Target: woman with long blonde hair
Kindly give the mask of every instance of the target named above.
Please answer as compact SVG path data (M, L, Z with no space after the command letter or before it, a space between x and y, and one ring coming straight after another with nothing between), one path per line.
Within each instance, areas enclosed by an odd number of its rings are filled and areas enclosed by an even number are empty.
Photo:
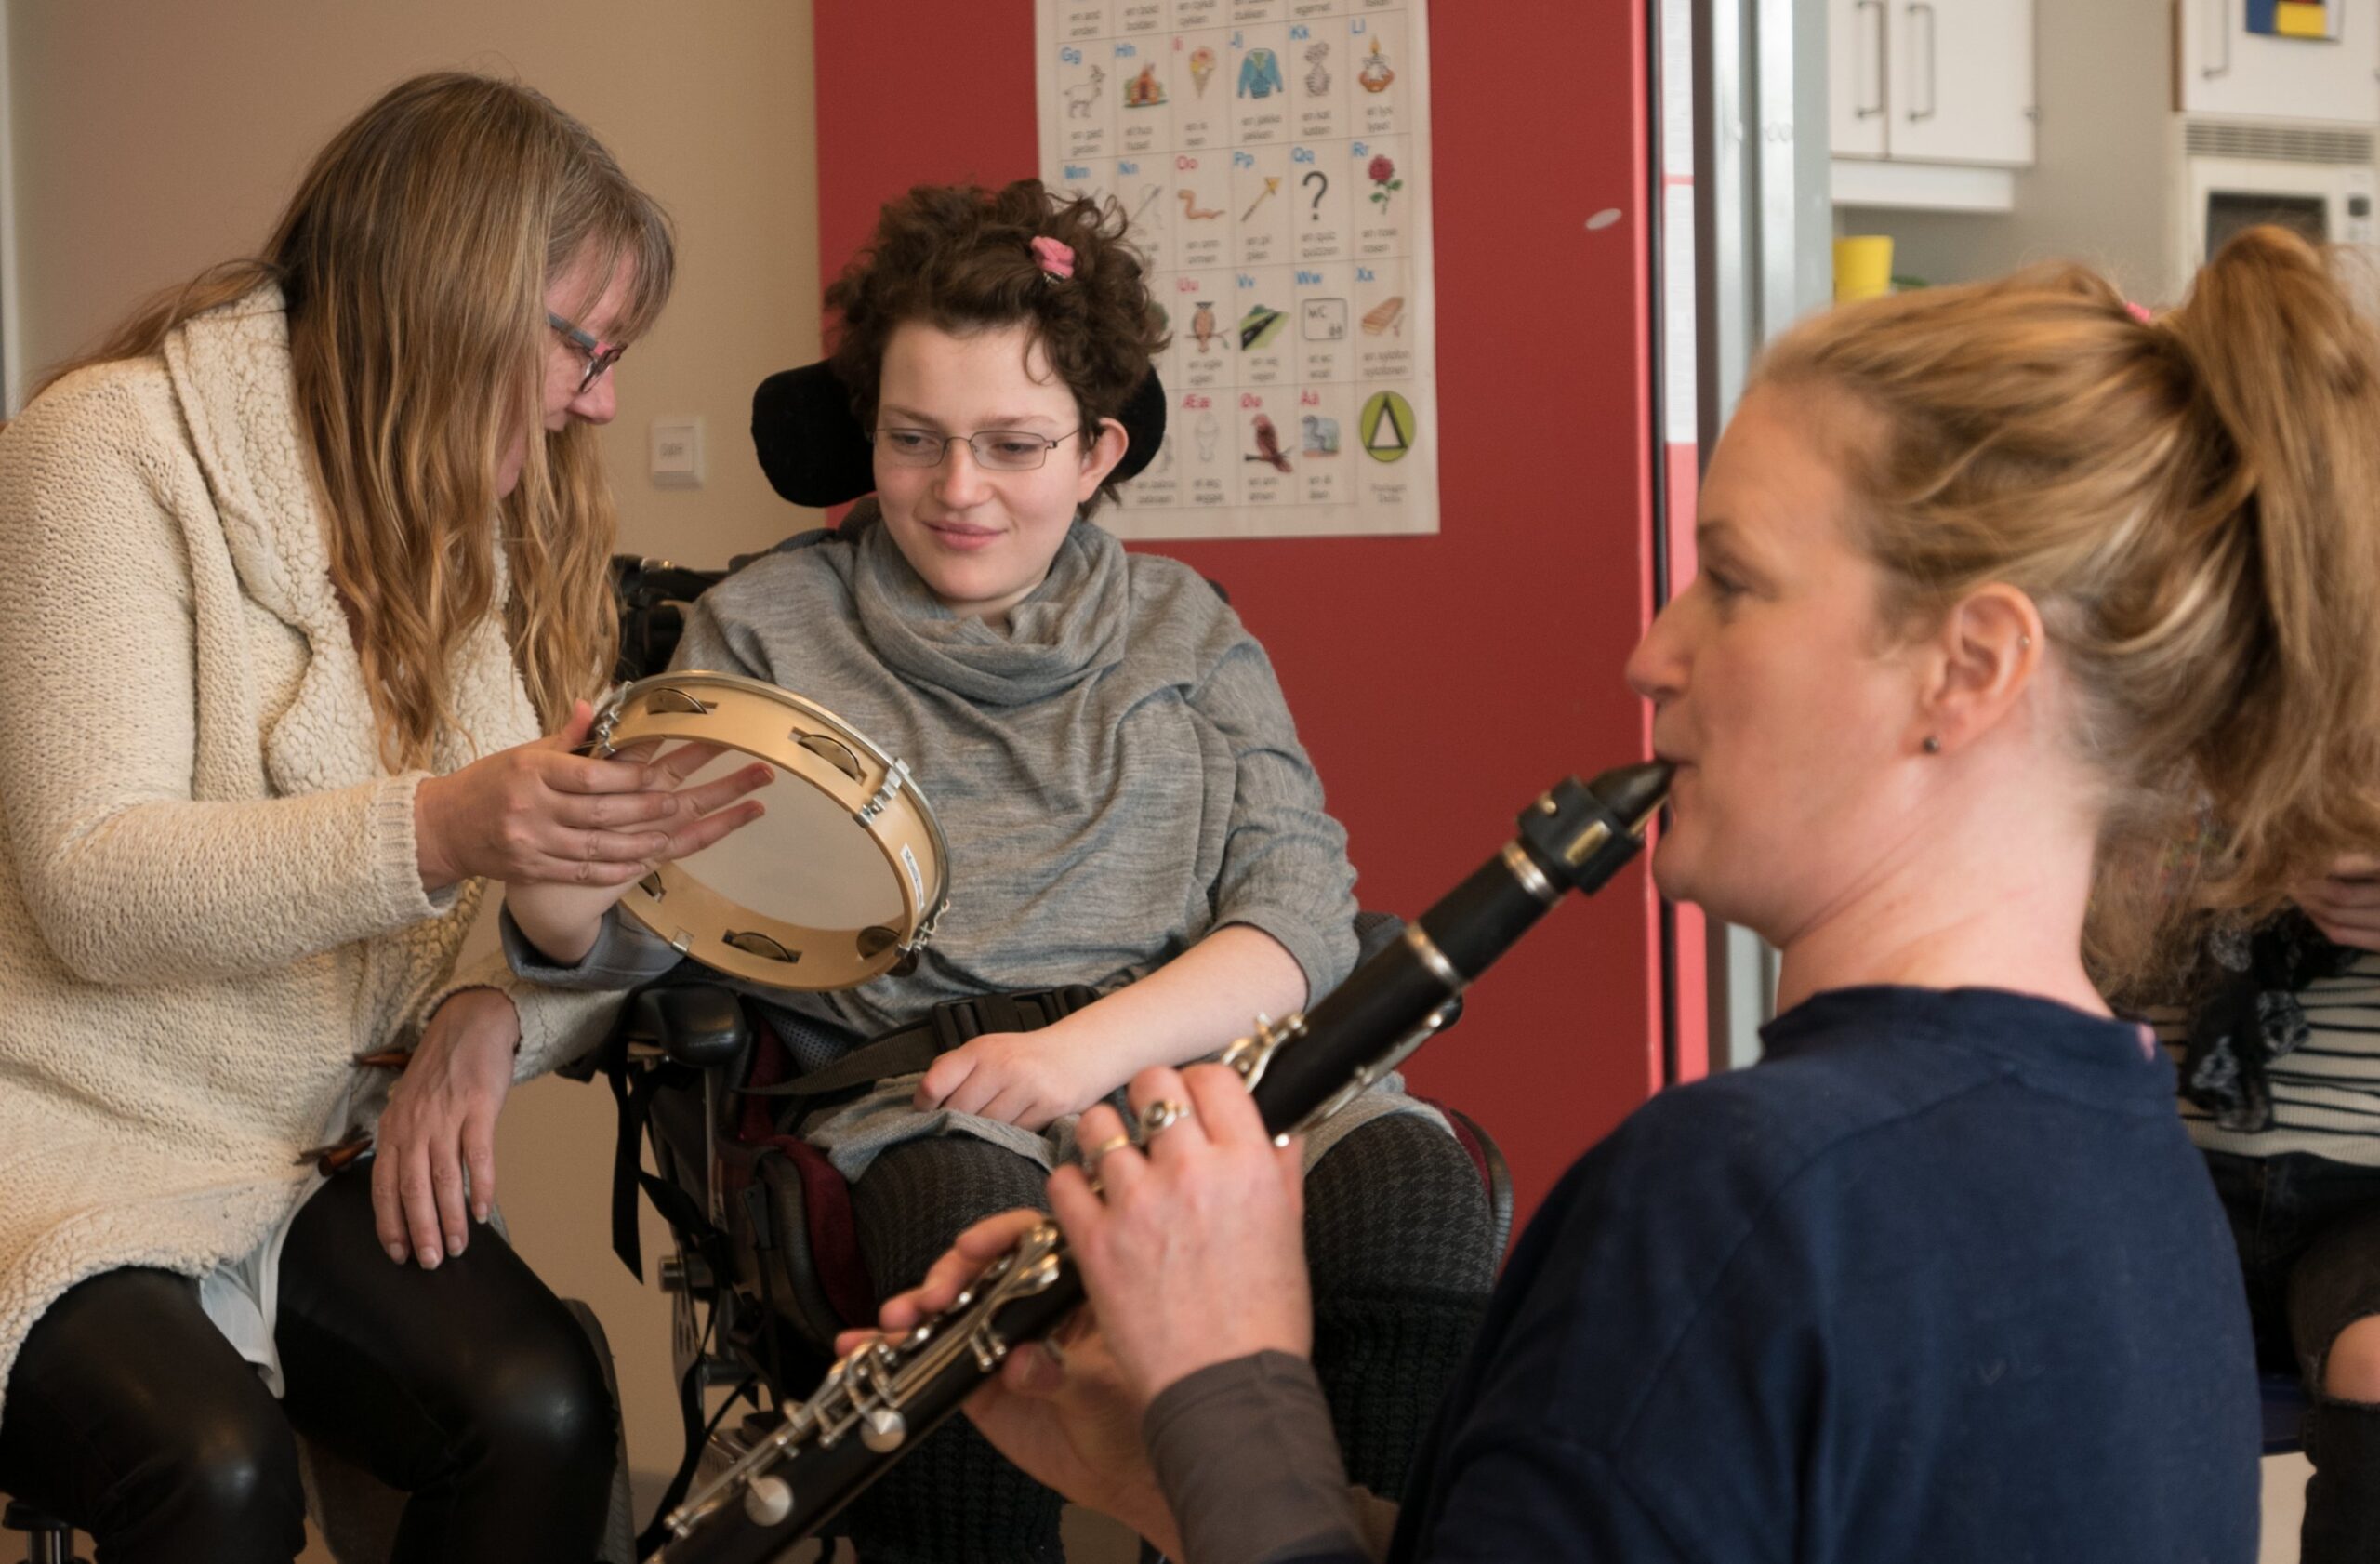
M2074 266L1867 302L1806 322L1771 349L1715 452L1699 498L1699 574L1655 622L1627 667L1676 780L1652 873L1664 893L1759 931L1783 956L1761 1065L1661 1093L1576 1163L1524 1235L1396 1513L1347 1488L1314 1380L1294 1173L1228 1070L1147 1071L1130 1096L1189 1107L1151 1141L1052 1177L1051 1201L1084 1275L1097 1324L1064 1353L1020 1352L970 1411L1018 1463L1199 1564L1392 1559L2250 1561L2258 1548L2257 1414L2247 1318L2223 1214L2174 1108L2171 1064L2104 995L2141 987L2170 932L2269 908L2343 853L2380 839L2380 341L2316 251L2279 230L2255 229L2225 247L2179 310L2152 320ZM949 1299L1025 1218L977 1228L881 1321L896 1332ZM1099 1107L1080 1126L1094 1146L1121 1129Z
M305 1537L293 1431L303 1431L410 1494L395 1549L401 1560L588 1559L607 1505L616 1422L589 1340L491 1226L494 1124L508 1087L584 1047L602 1008L452 969L487 878L616 882L721 836L757 806L711 809L741 788L674 791L672 771L575 756L615 633L604 573L615 527L589 428L613 416L612 362L655 320L673 280L671 226L584 126L519 84L443 73L395 86L320 152L259 258L218 267L145 309L95 352L54 375L0 444L0 1488L68 1518L120 1561L292 1558Z

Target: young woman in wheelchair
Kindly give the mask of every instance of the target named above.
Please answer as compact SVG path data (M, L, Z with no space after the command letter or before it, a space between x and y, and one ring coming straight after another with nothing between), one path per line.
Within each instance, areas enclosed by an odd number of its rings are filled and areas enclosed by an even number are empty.
M1164 339L1120 219L1026 181L999 191L921 188L885 208L871 245L827 294L841 321L832 363L873 445L874 521L747 564L693 606L674 665L752 676L820 702L914 766L952 847L952 903L914 970L835 994L751 993L800 1069L829 1066L864 1039L919 1021L938 1001L1086 984L1097 1000L1033 1032L987 1032L808 1120L800 1131L850 1177L862 1258L880 1296L914 1284L958 1232L986 1213L1038 1200L1049 1168L1070 1153L1073 1119L1151 1064L1185 1062L1221 1049L1262 1014L1292 1013L1344 977L1355 958L1353 869L1263 650L1207 581L1174 560L1128 552L1093 521L1128 440L1119 417ZM1351 1445L1372 1481L1394 1486L1493 1275L1486 1197L1472 1163L1435 1114L1395 1091L1382 1091L1310 1154L1309 1196L1325 1375ZM1058 1505L956 1423L855 1507L849 1523L869 1559L1055 1558ZM667 972L677 954L607 906L615 893L542 885L508 897L517 972L558 984L625 986Z
M611 362L653 322L671 289L669 225L581 125L519 84L447 74L403 83L340 132L315 159L265 250L165 295L81 363L57 372L0 442L0 1489L95 1534L103 1559L238 1564L295 1557L306 1537L295 1429L410 1496L393 1548L398 1560L586 1563L604 1520L615 1464L615 1415L591 1340L491 1226L494 1122L509 1088L591 1041L602 1006L522 986L499 966L457 984L452 967L486 879L615 882L707 842L749 815L671 791L663 772L572 755L610 660L612 510L588 428L612 417Z
M2177 311L2153 320L2078 267L1870 301L1805 323L1772 348L1715 453L1699 499L1700 573L1654 624L1627 667L1676 780L1652 872L1662 891L1757 930L1782 950L1778 1005L1761 1065L1662 1093L1576 1163L1525 1234L1398 1512L1346 1487L1308 1367L1296 1193L1236 1076L1211 1066L1137 1079L1130 1101L1194 1104L1149 1143L1054 1175L1051 1194L1096 1319L1063 1353L1020 1352L970 1409L1024 1465L1199 1564L1440 1559L2250 1562L2258 1552L2258 1419L2249 1325L2225 1218L2172 1106L2173 1072L2145 1027L2112 1014L2103 988L2136 987L2210 915L2249 920L2380 833L2380 672L2369 646L2380 598L2380 338L2316 252L2268 227L2232 240ZM880 1320L895 1332L941 1307L1033 1214L987 1223ZM1087 1139L1116 1129L1105 1106L1084 1116Z

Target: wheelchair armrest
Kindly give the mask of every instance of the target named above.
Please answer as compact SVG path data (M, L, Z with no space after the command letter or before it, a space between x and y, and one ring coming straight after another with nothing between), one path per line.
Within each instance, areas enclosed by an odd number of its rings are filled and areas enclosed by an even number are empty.
M737 996L722 987L708 984L654 985L640 989L631 996L620 1025L627 1043L655 1048L676 1062L700 1069L731 1064L749 1043L749 1026Z

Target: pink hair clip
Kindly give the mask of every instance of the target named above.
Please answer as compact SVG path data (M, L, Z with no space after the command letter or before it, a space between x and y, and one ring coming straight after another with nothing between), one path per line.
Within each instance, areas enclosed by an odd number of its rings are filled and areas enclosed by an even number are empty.
M2149 307L2139 303L2127 300L2124 307L2135 320L2144 325L2152 324L2152 313Z
M1037 236L1030 241L1030 248L1046 278L1053 284L1073 278L1075 268L1075 253L1071 246L1057 239L1045 236Z

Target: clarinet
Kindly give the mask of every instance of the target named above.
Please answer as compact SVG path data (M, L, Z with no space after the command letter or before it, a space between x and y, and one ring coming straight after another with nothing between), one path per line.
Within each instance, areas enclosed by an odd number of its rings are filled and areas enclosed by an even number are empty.
M1638 852L1647 824L1667 795L1671 767L1659 762L1606 771L1586 785L1568 777L1522 812L1516 837L1314 1007L1235 1042L1222 1056L1248 1082L1266 1126L1283 1140L1324 1120L1402 1062L1449 1021L1455 999L1570 890L1592 895ZM1054 1224L1045 1220L983 1274L943 1313L897 1338L879 1338L835 1363L820 1387L661 1522L664 1540L647 1564L765 1564L817 1531L985 1385L1016 1346L1050 1335L1083 1300L1082 1283Z

